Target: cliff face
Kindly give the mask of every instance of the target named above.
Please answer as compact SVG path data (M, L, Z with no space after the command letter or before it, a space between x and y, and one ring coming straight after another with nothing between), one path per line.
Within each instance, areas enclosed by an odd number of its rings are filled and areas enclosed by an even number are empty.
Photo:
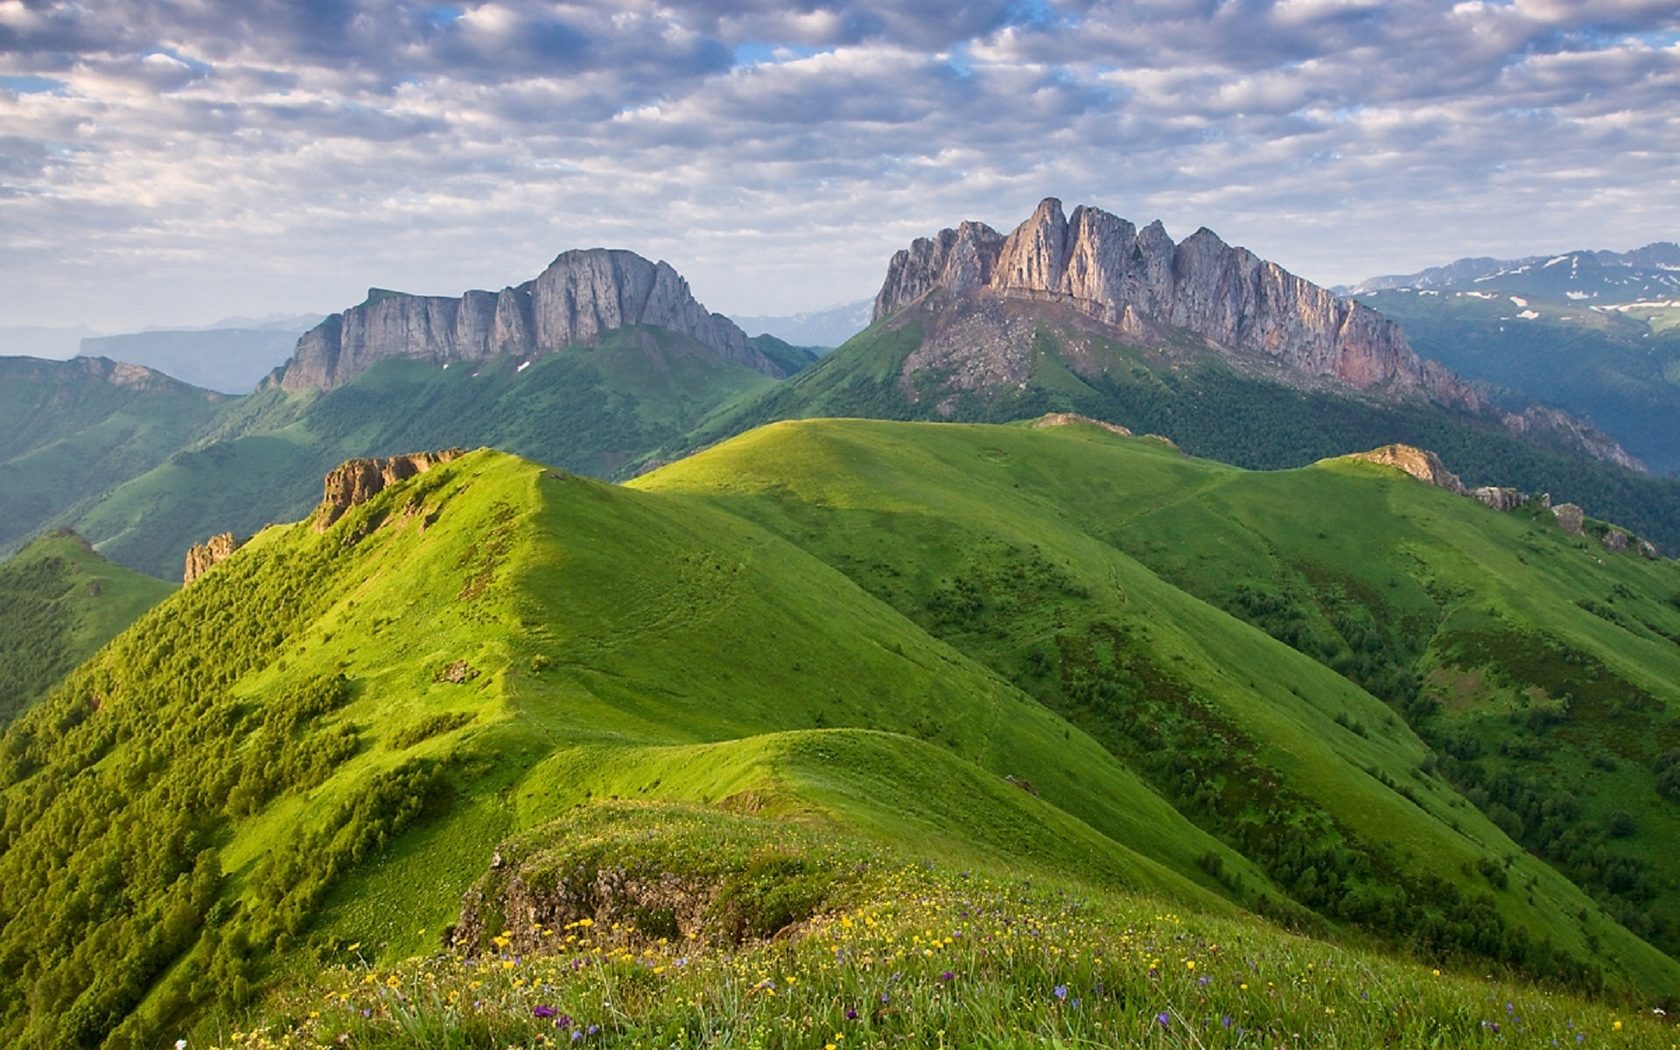
M231 555L239 546L232 533L222 533L211 537L204 544L196 544L190 547L185 557L183 584L191 584L217 563Z
M1417 358L1394 322L1293 275L1204 229L1175 244L1158 221L1143 228L1099 209L1081 206L1066 218L1059 201L1047 198L1027 221L1005 237L981 223L968 222L896 253L875 304L875 320L891 315L936 287L958 292L982 289L1005 298L1024 298L1064 304L1137 338L1177 329L1194 333L1229 353L1260 355L1311 375L1332 377L1359 388L1411 389L1440 402L1480 408L1484 400L1445 369Z
M692 338L711 357L780 377L781 370L748 342L746 334L725 316L710 313L694 299L685 280L666 262L655 263L625 250L589 249L564 252L535 280L497 292L469 291L459 298L419 296L373 289L364 303L328 318L301 338L292 359L265 382L290 391L339 386L381 359L404 358L447 363L505 355L537 356L570 346L594 344L611 329L634 325L656 326Z

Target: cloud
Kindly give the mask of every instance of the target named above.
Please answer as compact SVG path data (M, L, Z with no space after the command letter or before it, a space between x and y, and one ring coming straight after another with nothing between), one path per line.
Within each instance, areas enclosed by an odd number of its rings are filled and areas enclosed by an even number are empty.
M962 3L603 0L254 0L236 5L203 0L0 1L0 323L132 324L344 306L371 284L447 293L523 280L565 248L610 243L670 259L711 307L772 314L871 295L893 249L966 217L1011 226L1044 194L1102 205L1141 222L1161 216L1178 235L1204 224L1317 280L1348 280L1471 254L1525 254L1581 245L1619 247L1680 234L1680 25L1671 2L1260 0L978 0Z

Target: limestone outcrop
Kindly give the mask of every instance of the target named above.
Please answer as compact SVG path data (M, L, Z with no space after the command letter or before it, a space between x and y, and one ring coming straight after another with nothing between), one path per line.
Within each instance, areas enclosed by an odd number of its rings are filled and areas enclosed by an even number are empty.
M325 476L323 499L312 516L315 532L323 532L352 507L367 501L390 485L466 455L465 449L452 448L436 451L420 452L388 457L352 459L335 468Z
M183 577L183 584L190 584L205 574L212 567L232 554L239 545L232 533L222 533L211 537L203 543L191 546L186 553Z
M1450 471L1435 453L1406 444L1394 443L1367 452L1354 454L1348 458L1395 467L1422 481L1458 494L1466 494L1467 490L1457 475Z
M263 384L291 391L340 386L380 360L399 358L449 364L505 355L535 357L569 347L597 344L608 331L628 326L650 325L687 337L710 357L780 377L785 373L753 345L743 331L725 316L708 312L692 295L685 279L666 262L652 262L630 251L596 248L561 253L536 279L496 292L471 290L458 297L420 296L371 288L364 303L329 317L299 339L294 355Z

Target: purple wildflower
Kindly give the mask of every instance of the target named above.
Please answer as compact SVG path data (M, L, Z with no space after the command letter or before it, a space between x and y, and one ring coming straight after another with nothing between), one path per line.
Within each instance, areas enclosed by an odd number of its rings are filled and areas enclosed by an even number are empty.
M569 1014L560 1014L554 1023L556 1028L564 1029L569 1028L572 1024L572 1020Z
M535 1017L544 1019L554 1017L557 1011L553 1008L546 1005L540 1004L532 1008L532 1012Z
M1168 1027L1170 1023L1170 1015L1166 1012L1161 1012L1156 1015L1155 1019L1160 1026L1164 1028Z
M955 975L952 971L946 970L941 973L939 979L943 982L949 982L954 979Z
M595 1024L590 1024L587 1029L586 1035L593 1036L599 1033L600 1029L599 1025Z
M1227 1029L1231 1028L1234 1022L1233 1018L1229 1015L1224 1015L1221 1019L1221 1026Z
M1068 993L1068 989L1065 983L1054 987L1053 992L1054 996L1059 1000L1066 1000Z
M859 1015L856 1009L848 1007L844 1013L846 1020L851 1021L857 1020Z

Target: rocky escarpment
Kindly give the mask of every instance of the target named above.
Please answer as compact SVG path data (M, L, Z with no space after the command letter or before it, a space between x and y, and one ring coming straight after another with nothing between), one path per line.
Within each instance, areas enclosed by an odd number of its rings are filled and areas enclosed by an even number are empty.
M1441 403L1480 409L1486 401L1446 369L1418 358L1395 323L1223 240L1205 228L1176 244L1158 221L1139 229L1130 222L1094 207L1079 206L1066 218L1059 201L1046 198L1029 219L1006 237L982 223L966 222L895 254L875 304L875 320L888 317L935 289L1061 303L1137 339L1152 342L1186 330L1225 352L1262 357L1306 374L1333 378L1360 389L1382 388L1415 391Z
M708 312L692 295L686 281L666 262L655 263L625 250L589 249L563 252L534 280L496 292L468 291L459 298L415 295L372 289L364 303L328 318L301 338L292 358L263 384L291 391L339 386L382 359L401 358L443 363L468 362L501 355L537 356L573 346L596 344L606 332L629 326L654 326L686 337L712 358L780 377L785 371L753 346L744 332L725 316Z
M452 448L441 450L378 458L360 458L347 461L327 474L324 480L323 500L314 513L312 521L316 532L323 532L352 507L367 501L390 485L424 472L439 464L450 462L466 454L464 449Z
M1617 526L1601 522L1589 522L1582 508L1572 502L1553 506L1549 494L1530 495L1514 488L1493 486L1467 488L1435 453L1409 445L1396 443L1366 452L1352 454L1341 459L1371 462L1399 469L1421 481L1476 500L1494 510L1506 513L1530 506L1541 512L1550 511L1563 532L1584 536L1591 532L1598 537L1607 550L1618 553L1634 552L1648 559L1660 558L1660 551L1651 543Z
M192 545L186 553L183 577L183 584L190 584L203 575L212 567L232 554L239 545L232 533L223 533L210 537L205 543Z

